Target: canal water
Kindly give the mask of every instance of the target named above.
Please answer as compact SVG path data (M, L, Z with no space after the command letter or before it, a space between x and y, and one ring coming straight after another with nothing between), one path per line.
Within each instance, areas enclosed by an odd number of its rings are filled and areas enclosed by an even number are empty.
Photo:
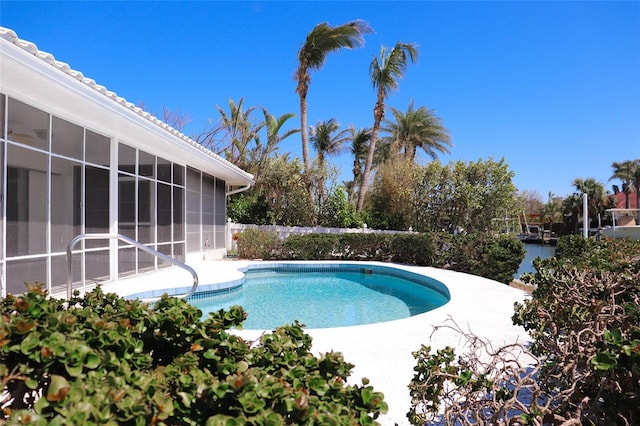
M519 278L523 273L528 272L534 273L535 269L533 266L532 262L536 257L547 258L552 257L555 252L555 247L548 244L530 244L525 244L525 250L526 248L525 256L516 275L516 278Z

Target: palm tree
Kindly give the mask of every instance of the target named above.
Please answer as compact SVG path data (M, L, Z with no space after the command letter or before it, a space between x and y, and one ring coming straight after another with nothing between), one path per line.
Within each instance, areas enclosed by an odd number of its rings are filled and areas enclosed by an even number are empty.
M443 126L441 120L435 114L435 110L429 110L423 106L415 110L413 99L409 105L406 112L404 113L394 108L391 109L395 121L384 120L384 126L381 130L390 134L390 139L393 146L397 153L404 153L406 159L412 163L415 159L417 147L424 149L427 154L433 159L437 159L437 153L449 153L448 147L452 146L451 139L448 129Z
M326 156L338 154L342 149L345 142L349 140L349 129L345 129L334 135L332 135L340 129L340 125L334 117L324 122L318 122L316 126L310 126L310 139L317 154L318 164L320 167L324 167L326 160Z
M324 196L324 176L327 156L338 154L343 148L344 143L350 139L349 134L349 129L340 130L340 125L334 117L324 122L318 122L316 126L310 126L310 139L317 154L317 160L319 175L318 179L319 201L321 206Z
M610 201L606 194L604 186L593 178L585 178L587 179L576 178L573 183L573 185L579 193L587 194L588 198L588 211L582 213L587 215L589 219L605 212L603 211L610 206Z
M371 136L371 129L360 129L356 131L355 127L351 124L350 128L351 138L351 145L350 150L354 158L352 171L353 175L353 181L347 186L348 201L354 203L354 195L357 194L358 186L361 181L361 178Z
M557 223L562 221L562 202L560 198L554 196L553 192L548 192L548 201L543 206L541 212L541 216L543 227L545 219L549 221L549 228L550 234L553 230L553 224Z
M356 210L360 214L364 202L364 198L367 190L374 157L375 150L381 123L384 117L385 111L385 101L391 91L397 88L399 79L403 76L407 68L409 61L415 62L418 55L417 45L405 43L399 41L393 48L388 51L384 46L381 48L380 59L374 57L370 65L369 70L374 89L377 89L377 96L376 103L373 110L374 119L374 123L365 166L362 177Z
M640 209L640 159L635 159L637 160L633 160L634 165L633 178L633 184L636 195L636 208Z
M297 81L296 91L300 99L301 137L304 169L307 174L310 168L307 128L307 108L306 99L311 78L310 74L311 70L319 70L324 64L328 53L344 48L350 49L362 46L364 42L364 34L373 32L367 23L360 20L355 20L342 25L333 27L327 23L321 23L315 26L307 36L306 40L298 52L298 66L293 79Z
M255 147L250 151L250 157L251 169L245 170L255 175L254 176L256 180L260 174L266 167L268 161L276 151L280 142L292 135L300 131L299 129L292 129L280 134L281 129L287 121L295 116L293 113L287 113L277 117L269 113L266 108L261 107L264 117L263 126L266 132L266 144L263 145L259 135L256 135L254 139L255 143Z
M629 161L617 162L612 162L613 173L609 180L618 179L622 181L622 190L625 195L625 208L630 208L630 195L635 189L634 184L636 169L639 166L633 161L627 160Z
M243 98L241 98L237 105L230 98L228 101L230 114L227 114L222 107L216 106L220 115L220 127L225 133L224 139L225 145L221 151L226 159L241 168L245 169L249 166L247 157L249 144L256 136L264 124L254 124L250 116L256 107L251 107L244 111L243 108Z

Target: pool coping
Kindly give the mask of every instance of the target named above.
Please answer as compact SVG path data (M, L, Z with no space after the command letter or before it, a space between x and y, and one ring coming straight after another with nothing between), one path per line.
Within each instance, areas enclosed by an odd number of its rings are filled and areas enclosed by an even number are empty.
M315 355L334 351L341 352L347 362L355 364L349 382L358 383L366 376L375 390L383 392L390 411L377 420L383 425L409 425L406 415L410 406L409 384L413 376L415 363L412 353L423 345L430 345L434 350L450 346L457 349L457 353L465 348L465 342L458 333L448 326L455 325L465 331L470 331L495 345L529 342L529 337L521 327L514 326L511 321L514 303L524 301L528 293L488 279L458 272L434 268L378 262L296 261L277 261L213 260L190 264L198 273L201 284L198 291L214 290L236 285L243 280L243 271L255 264L257 268L286 264L312 264L316 265L343 264L382 266L427 276L445 285L450 293L450 302L429 312L402 319L379 323L335 328L304 329L313 339L312 351ZM113 292L125 297L132 295L132 287L137 290L135 294L148 294L155 298L166 292L176 294L190 287L187 275L180 275L176 268L168 268L145 277L103 284L104 291ZM257 340L266 330L233 330L245 340ZM177 287L166 282L185 282L185 287ZM433 333L435 327L441 327L437 332Z
M401 269L389 264L364 264L360 262L350 262L328 261L307 263L298 261L280 261L276 262L253 262L238 268L238 271L244 274L249 271L256 270L269 270L281 272L301 272L305 273L316 272L348 272L375 273L379 275L399 278L414 282L435 292L449 301L451 296L447 286L429 276ZM194 300L194 296L199 295L225 294L241 288L244 283L244 278L231 277L227 282L207 283L199 285L196 292L187 300ZM184 294L188 287L175 287L171 288L157 288L124 295L130 299L150 299L157 298L165 294L173 295Z

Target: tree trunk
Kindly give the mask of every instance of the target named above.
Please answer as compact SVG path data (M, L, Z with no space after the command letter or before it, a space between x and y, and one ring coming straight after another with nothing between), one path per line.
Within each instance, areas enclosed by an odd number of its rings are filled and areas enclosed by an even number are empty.
M371 135L367 158L362 176L356 209L357 213L361 213L363 206L365 196L369 186L369 179L372 167L375 150L376 145L380 128L380 124L384 116L384 99L379 90L378 99L374 108L374 123Z
M307 126L307 112L306 93L306 89L303 89L304 93L300 95L300 105L301 133L302 149L305 183L307 188L309 212L312 212L312 223L314 227L317 220L317 216L315 213L315 206L313 193L310 162L309 153Z
M304 170L305 174L309 175L310 169L309 154L307 126L307 112L306 95L300 95L300 110L301 130L302 151Z

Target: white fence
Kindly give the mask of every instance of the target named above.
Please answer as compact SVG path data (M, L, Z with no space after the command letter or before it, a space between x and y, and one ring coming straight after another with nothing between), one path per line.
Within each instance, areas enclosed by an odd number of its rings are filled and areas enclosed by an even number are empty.
M372 233L395 234L406 234L415 233L411 229L407 231L387 230L378 230L370 229L365 225L361 228L334 228L317 226L315 227L301 227L297 226L291 227L275 225L266 225L238 224L228 221L227 226L227 241L226 246L227 250L237 250L237 245L234 236L242 232L247 229L257 229L273 233L277 233L280 239L285 239L292 235L298 235L316 233L343 234L344 233Z

